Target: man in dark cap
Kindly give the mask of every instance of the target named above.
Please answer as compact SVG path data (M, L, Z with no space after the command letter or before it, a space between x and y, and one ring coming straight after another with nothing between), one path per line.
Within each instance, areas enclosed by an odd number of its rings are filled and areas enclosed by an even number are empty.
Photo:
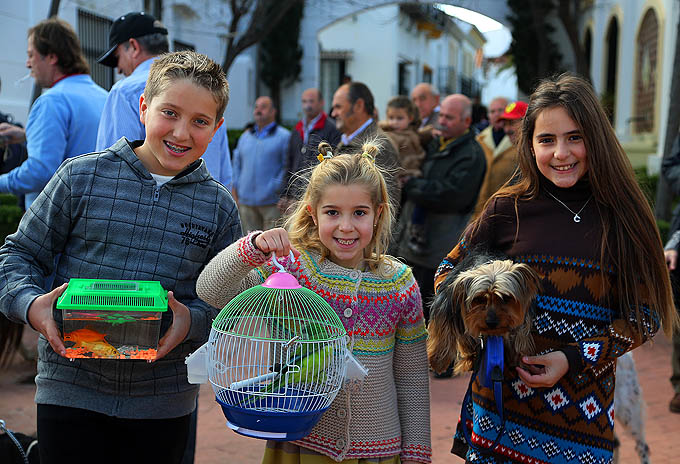
M130 12L116 19L111 27L109 35L109 50L98 58L98 63L117 69L126 78L116 83L110 90L98 129L96 150L104 150L124 136L130 141L145 139L145 130L139 118L139 102L145 86L150 67L157 56L169 50L167 29L151 15L143 12ZM206 166L213 177L227 187L231 187L232 173L226 128L224 123L216 133L203 156Z

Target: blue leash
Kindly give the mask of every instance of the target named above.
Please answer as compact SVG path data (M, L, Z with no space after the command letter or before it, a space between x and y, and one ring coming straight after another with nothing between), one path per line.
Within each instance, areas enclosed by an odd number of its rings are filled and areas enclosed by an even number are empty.
M478 362L474 369L463 401L461 413L462 429L468 445L476 451L483 454L489 454L496 448L505 430L505 422L503 412L502 388L504 364L504 348L502 336L489 336L482 340L482 350L478 360L481 360L481 366ZM483 449L478 447L472 443L470 432L467 428L467 423L470 419L468 411L468 405L471 401L472 388L475 378L479 376L481 387L493 389L494 397L498 414L501 422L501 428L493 443L489 449Z

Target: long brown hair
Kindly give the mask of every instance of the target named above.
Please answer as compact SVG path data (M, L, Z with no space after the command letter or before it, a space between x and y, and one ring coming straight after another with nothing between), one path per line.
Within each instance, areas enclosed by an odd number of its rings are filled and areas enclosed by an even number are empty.
M393 212L384 176L375 161L381 146L376 142L368 142L363 144L361 153L332 156L330 144L322 141L318 146L323 159L311 172L306 190L301 200L295 206L285 223L291 243L298 249L315 251L321 254L323 259L327 259L330 253L320 240L318 230L308 209L315 210L326 188L333 185L341 185L345 186L358 184L364 186L370 194L376 215L375 219L376 225L371 240L364 250L364 260L370 270L379 274L384 274L386 266L380 266L386 259L393 219Z
M633 311L640 330L647 335L640 312L640 304L648 305L651 312L657 315L667 335L671 335L679 320L673 302L670 280L663 253L663 247L653 213L645 196L636 181L632 167L591 85L581 77L568 73L542 80L531 96L526 115L523 120L518 148L519 163L519 181L513 185L507 184L493 196L514 197L516 206L519 199L533 199L538 195L540 174L532 152L532 140L537 117L544 110L557 107L563 108L582 131L588 160L588 176L593 196L599 211L602 229L600 262L603 274L608 267L614 270L622 314L627 320Z

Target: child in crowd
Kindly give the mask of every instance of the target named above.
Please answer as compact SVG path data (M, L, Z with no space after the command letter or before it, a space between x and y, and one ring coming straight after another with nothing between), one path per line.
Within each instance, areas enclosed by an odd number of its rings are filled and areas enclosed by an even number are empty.
M421 138L418 132L420 121L418 110L412 100L405 96L397 96L388 101L386 113L387 120L381 123L381 127L398 148L400 166L402 170L399 177L402 185L411 177L422 177L421 167L425 157L425 152L421 143ZM417 253L423 252L426 236L424 231L425 217L425 210L417 205L413 211L411 224L412 230L411 239L408 245Z
M273 252L278 257L287 257L292 250L296 259L280 258L281 262L300 284L318 293L334 308L346 328L353 354L369 370L361 391L341 390L328 410L309 435L295 442L268 442L263 463L330 463L338 461L396 463L430 462L431 458L428 372L425 349L425 331L420 293L410 268L386 255L393 217L384 177L375 161L379 148L370 143L364 145L361 153L332 156L327 142L319 145L321 163L314 168L304 195L286 222L286 227L253 232L227 248L208 264L198 279L197 290L200 298L221 309L239 292L260 283L276 269L268 259Z
M220 66L205 56L190 51L163 55L153 63L140 104L140 118L146 128L146 139L132 142L122 138L104 152L82 155L65 161L22 219L17 232L8 237L0 252L0 311L15 322L27 323L40 332L36 401L41 463L85 462L94 459L106 462L181 462L189 430L189 417L196 405L198 387L187 382L184 358L206 341L216 310L197 297L194 283L205 263L241 235L238 212L228 190L211 177L200 157L222 122L229 95L226 78ZM64 291L70 278L126 279L159 281L167 291L170 310L163 315L158 353L154 363L133 360L67 359L61 333L61 313L53 309L57 299ZM50 292L45 280L54 273L54 285Z

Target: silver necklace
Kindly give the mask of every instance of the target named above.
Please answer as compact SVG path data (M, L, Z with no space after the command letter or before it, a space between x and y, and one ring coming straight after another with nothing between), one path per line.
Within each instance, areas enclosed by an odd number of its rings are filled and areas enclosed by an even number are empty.
M575 212L550 192L546 190L547 193L558 202L573 214L574 214L573 220L576 224L577 223L581 222L581 217L580 215L587 205L592 198L592 194L578 212Z

